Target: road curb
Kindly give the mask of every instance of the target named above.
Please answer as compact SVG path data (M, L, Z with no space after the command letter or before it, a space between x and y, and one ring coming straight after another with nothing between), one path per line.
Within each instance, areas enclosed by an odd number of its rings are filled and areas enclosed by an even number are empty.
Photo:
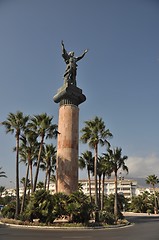
M126 224L124 224L104 226L88 227L64 227L48 226L39 226L23 225L12 224L4 223L0 222L0 225L3 227L19 228L23 228L30 229L30 228L35 229L40 229L57 230L63 230L61 229L66 230L92 230L109 229L115 229L127 227L134 225L130 223Z

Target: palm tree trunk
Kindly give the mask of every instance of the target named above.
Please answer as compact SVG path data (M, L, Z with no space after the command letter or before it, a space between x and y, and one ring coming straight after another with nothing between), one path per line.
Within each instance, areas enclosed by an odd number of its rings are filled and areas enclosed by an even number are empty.
M155 186L153 186L153 189L155 201L154 204L155 204L154 211L155 214L158 214L157 199L156 197Z
M114 211L115 219L117 222L118 216L118 212L117 199L117 173L115 170L115 182L114 180L115 187L115 193L114 206Z
M27 186L29 173L29 165L28 163L27 168L25 180L24 190L22 202L20 214L22 214L24 210L25 201L26 197Z
M48 181L47 190L49 190L50 184L51 171L51 169L49 169L48 174Z
M44 137L42 135L41 144L40 142L40 147L38 155L37 166L35 175L34 182L33 192L35 192L38 178L40 165L41 157L42 150L43 146Z
M91 183L90 174L90 170L87 171L88 176L89 188L89 193L91 204L92 202L91 189Z
M30 177L31 189L31 193L33 193L33 174L32 163L30 166Z
M20 207L19 194L19 134L17 134L16 141L16 206L15 219L17 219L19 214Z
M30 171L30 181L31 189L31 193L33 193L33 176L32 163L31 157L29 154L28 158L28 162L30 170L29 173Z
M101 173L99 176L99 185L98 198L98 202L99 210L101 210Z
M103 210L104 206L104 187L105 177L105 173L103 173L102 187L102 191L101 202L101 210Z
M95 215L95 222L99 222L99 215L98 200L98 192L97 177L97 165L98 151L98 146L96 143L95 147L95 151L94 166L94 171L95 185L95 204L96 208Z
M48 173L46 169L45 175L44 186L45 191L46 189L48 177Z
M98 150L96 145L95 147L95 151L94 166L94 172L95 186L95 203L97 207L98 205L98 193L97 178L97 164Z

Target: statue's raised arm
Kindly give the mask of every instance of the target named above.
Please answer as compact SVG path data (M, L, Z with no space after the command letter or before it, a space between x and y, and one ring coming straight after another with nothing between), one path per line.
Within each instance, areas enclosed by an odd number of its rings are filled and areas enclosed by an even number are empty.
M84 49L84 53L80 56L78 57L76 57L76 61L78 61L82 59L88 51L88 49L87 49L85 51Z
M62 49L62 56L64 59L67 64L67 61L69 61L69 56L65 48L63 40L61 41Z

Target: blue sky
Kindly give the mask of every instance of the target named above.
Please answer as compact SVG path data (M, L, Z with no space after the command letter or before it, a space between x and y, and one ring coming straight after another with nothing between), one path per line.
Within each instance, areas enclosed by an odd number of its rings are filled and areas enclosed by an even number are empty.
M58 104L53 103L53 97L56 93L58 88L62 86L65 64L61 55L61 40L64 40L65 46L68 51L73 50L77 57L88 47L89 53L78 63L77 84L83 91L87 98L86 102L80 105L80 130L84 125L84 121L92 119L96 115L102 118L114 136L111 141L112 147L121 147L124 155L128 156L129 177L143 177L153 174L159 175L159 110L158 106L159 98L159 29L159 1L155 0L70 0L0 0L0 121L6 120L9 112L15 113L19 110L26 114L40 114L44 112L54 116L54 123L58 123ZM15 153L11 150L15 145L14 136L5 134L5 129L0 126L0 164L7 175L7 179L0 178L0 185L10 185L14 183L15 173ZM80 144L79 154L87 149L86 145ZM20 177L24 177L24 167L21 165ZM80 173L81 178L85 177L85 173ZM106 149L101 149L102 153Z

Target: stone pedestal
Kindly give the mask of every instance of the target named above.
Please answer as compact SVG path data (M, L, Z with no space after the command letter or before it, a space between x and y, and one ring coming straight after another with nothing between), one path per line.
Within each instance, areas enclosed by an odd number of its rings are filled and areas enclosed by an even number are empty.
M58 90L57 94L53 98L55 102L60 104L59 109L58 132L59 132L58 136L57 147L57 154L56 173L57 171L56 188L57 192L63 192L69 194L77 190L78 188L78 159L79 129L79 110L78 105L85 101L86 99L85 95L82 94L82 90L73 85L67 83Z

